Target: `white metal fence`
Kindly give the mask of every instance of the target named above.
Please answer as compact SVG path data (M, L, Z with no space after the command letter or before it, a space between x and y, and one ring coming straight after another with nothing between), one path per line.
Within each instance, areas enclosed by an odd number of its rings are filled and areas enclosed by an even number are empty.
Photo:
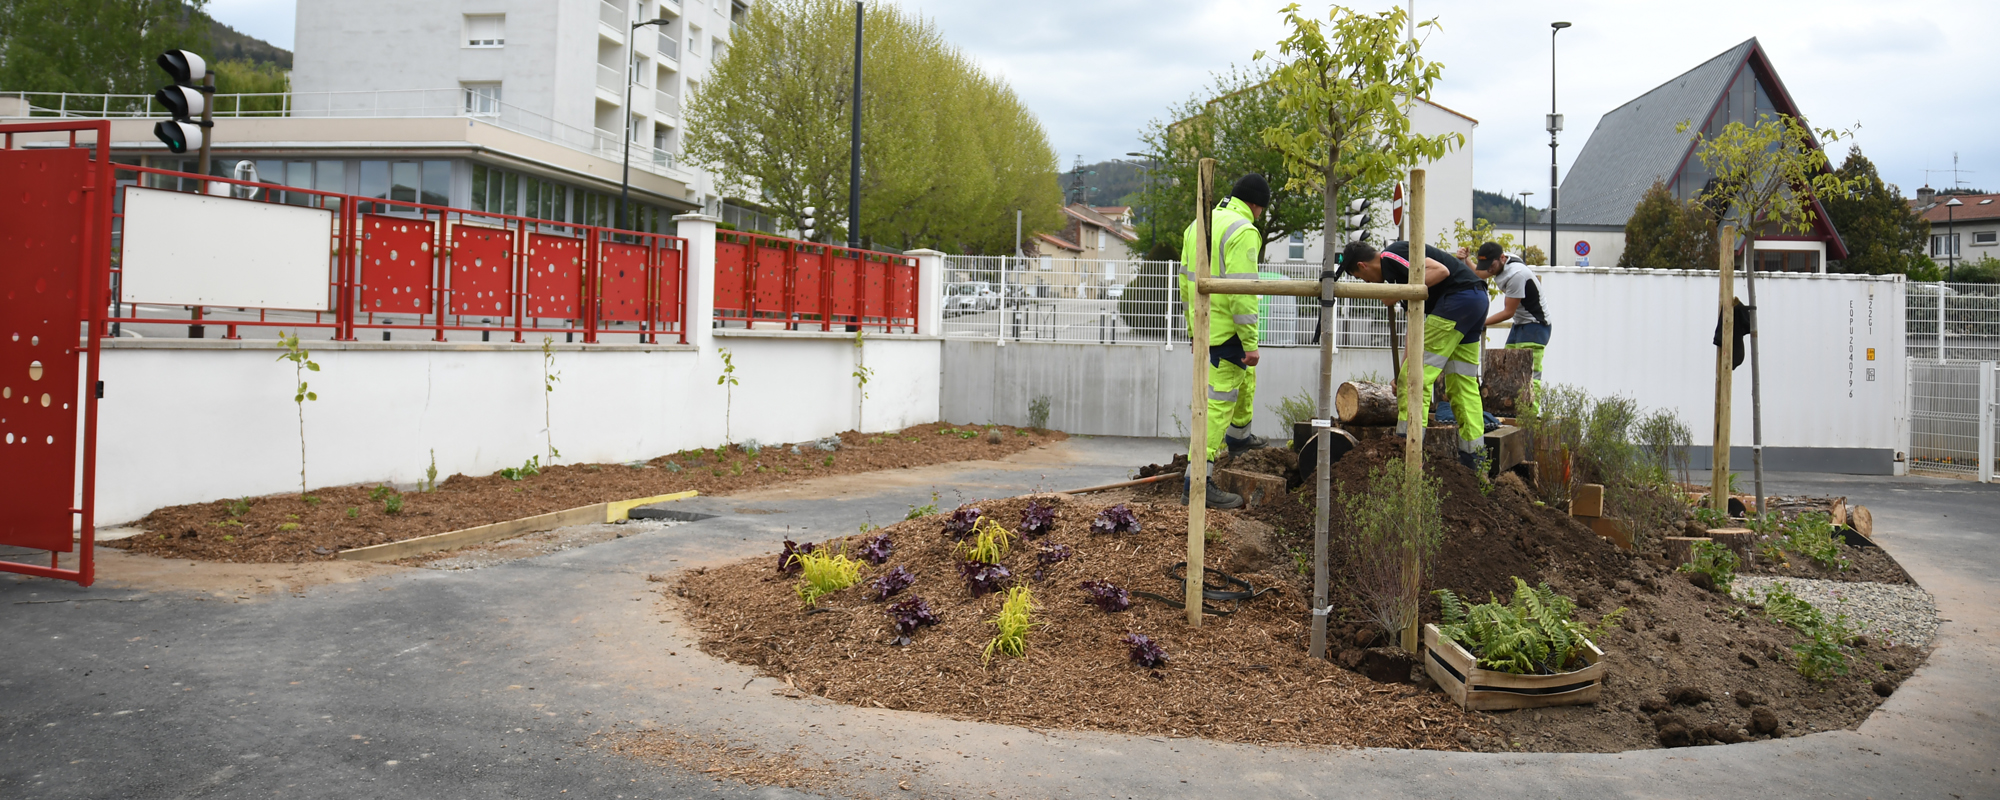
M1908 287L1906 304L1906 354L1913 358L1977 361L2000 360L2000 284L1928 283L1911 282Z
M943 286L944 333L950 337L1059 342L1187 344L1188 339L1178 283L1178 261L1082 260L988 256L946 256ZM1318 302L1313 298L1265 297L1260 300L1260 339L1263 347L1314 346L1319 316ZM1338 300L1336 323L1338 347L1387 348L1389 344L1389 310L1377 301ZM1318 268L1295 265L1266 265L1264 277L1316 279Z
M1996 394L2000 389L2000 368L1995 361L1941 361L1934 359L1911 359L1911 434L1909 462L1911 472L1970 478L1983 482L1992 481L1995 471L1995 444L2000 438L2000 423L1996 423Z

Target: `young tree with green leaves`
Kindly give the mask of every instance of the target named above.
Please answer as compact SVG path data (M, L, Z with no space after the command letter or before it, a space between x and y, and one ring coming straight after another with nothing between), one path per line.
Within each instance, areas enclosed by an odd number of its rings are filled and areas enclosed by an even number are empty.
M1812 231L1815 219L1814 199L1850 197L1858 181L1833 172L1818 140L1835 142L1851 134L1831 129L1814 129L1790 115L1761 115L1754 126L1734 121L1712 135L1704 132L1697 135L1697 156L1713 178L1699 197L1704 207L1722 209L1725 218L1738 225L1746 274L1749 306L1756 307L1756 239L1761 233L1800 234ZM1758 330L1753 321L1749 336L1752 388L1754 486L1760 518L1764 511L1761 426L1761 391ZM1684 132L1692 123L1683 121L1677 128Z
M935 24L897 6L877 3L865 10L860 224L866 240L902 249L930 247L959 252L1010 253L1014 246L1014 210L1022 210L1027 230L1053 230L1061 224L1056 157L1041 126L1011 89L947 43ZM816 238L838 243L847 241L854 44L854 5L840 0L770 0L755 4L707 81L688 99L686 155L716 172L725 190L766 204L795 226L807 207L815 208L824 233Z
M15 91L129 94L149 94L166 80L153 61L161 52L183 48L205 56L210 40L210 21L202 12L209 0L8 0L0 3L0 87Z
M1616 266L1620 268L1670 269L1713 269L1718 257L1714 219L1700 203L1678 201L1668 190L1664 181L1656 181L1643 196L1625 225L1625 248Z
M1852 195L1821 198L1830 220L1849 251L1849 258L1834 263L1838 272L1869 274L1908 274L1921 271L1926 262L1923 252L1930 235L1930 223L1912 209L1896 187L1883 181L1871 161L1854 144L1835 174L1854 183Z

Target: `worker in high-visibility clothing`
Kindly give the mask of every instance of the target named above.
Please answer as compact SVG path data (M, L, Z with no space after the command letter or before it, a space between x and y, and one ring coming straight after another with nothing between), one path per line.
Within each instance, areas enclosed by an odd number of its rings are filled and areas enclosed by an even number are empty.
M1479 386L1484 327L1489 305L1484 282L1451 253L1428 245L1423 263L1423 283L1429 287L1423 333L1423 376L1418 425L1427 420L1432 387L1441 378L1458 426L1458 456L1461 463L1476 470L1484 455L1484 413ZM1408 284L1411 263L1408 241L1395 241L1380 251L1364 240L1346 245L1340 271L1373 283ZM1397 435L1405 434L1409 425L1407 404L1398 402Z
M1211 295L1208 339L1210 365L1207 388L1206 456L1209 466L1206 493L1208 508L1229 509L1243 506L1243 498L1218 487L1214 481L1214 461L1225 446L1231 454L1268 446L1269 442L1250 433L1255 393L1255 368L1259 362L1258 295ZM1271 190L1263 175L1253 173L1242 176L1211 214L1210 277L1256 280L1263 242L1254 222L1269 206ZM1193 280L1201 238L1198 219L1184 232L1179 289L1193 336ZM1183 504L1187 499L1188 479L1184 479Z
M1545 352L1552 333L1538 275L1518 256L1506 253L1498 243L1489 242L1481 245L1473 271L1479 278L1494 281L1504 300L1502 309L1491 314L1484 324L1491 326L1511 320L1512 324L1505 347L1509 349L1523 349L1532 352L1532 386L1524 408L1531 413L1538 410L1538 402L1543 393L1543 369Z

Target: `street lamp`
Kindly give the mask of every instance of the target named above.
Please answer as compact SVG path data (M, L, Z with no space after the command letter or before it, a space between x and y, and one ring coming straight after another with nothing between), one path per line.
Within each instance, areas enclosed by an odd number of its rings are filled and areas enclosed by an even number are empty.
M1958 198L1952 197L1944 204L1947 210L1948 222L1948 234L1946 241L1948 260L1948 281L1955 276L1955 261L1958 249L1956 239L1954 214L1955 208L1964 205Z
M1551 22L1551 110L1547 117L1546 127L1551 137L1551 185L1550 216L1551 246L1549 254L1549 267L1557 265L1557 222L1559 199L1559 187L1557 176L1558 133L1562 128L1562 116L1556 112L1556 56L1555 39L1560 30L1571 27L1571 23L1564 21Z
M636 50L634 38L639 27L670 25L672 20L663 17L631 24L627 39L628 59L627 82L624 105L621 110L625 118L623 169L621 181L621 192L618 209L618 228L631 231L632 227L628 218L630 158L631 142L635 132L632 120L631 107L632 86L634 82L636 70Z
M1528 222L1526 216L1526 197L1535 193L1531 191L1521 191L1517 193L1520 198L1523 232L1521 247L1521 255L1524 262L1526 261L1526 253L1528 233Z
M1157 245L1157 223L1152 214L1152 199L1151 188L1153 184L1153 167L1151 163L1152 157L1148 154L1133 152L1129 152L1124 155L1136 158L1146 159L1149 163L1141 167L1146 171L1148 191L1147 199L1149 203L1143 208L1149 224L1149 240L1148 251L1149 255Z

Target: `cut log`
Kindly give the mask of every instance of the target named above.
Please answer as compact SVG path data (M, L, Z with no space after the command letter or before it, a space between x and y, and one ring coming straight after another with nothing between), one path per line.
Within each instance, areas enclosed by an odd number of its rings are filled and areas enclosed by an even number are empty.
M1582 484L1576 489L1571 502L1571 516L1588 517L1604 517L1604 487L1599 484Z
M1531 438L1527 432L1519 428L1510 426L1503 426L1485 434L1484 438L1489 464L1489 476L1494 477L1529 461L1529 444Z
M1854 531L1871 540L1875 537L1872 525L1872 514L1865 506L1855 505L1850 512L1850 526Z
M1513 416L1517 413L1519 397L1532 387L1533 360L1531 351L1519 349L1488 349L1483 352L1481 397L1485 411L1499 415Z
M1717 543L1726 546L1735 553L1742 564L1746 566L1752 563L1755 533L1747 528L1718 528L1707 531L1708 538Z
M1303 432L1303 438L1295 438L1295 451L1298 455L1295 468L1285 474L1287 490L1295 490L1313 478L1318 467L1318 446L1323 438L1329 445L1329 463L1337 464L1345 455L1358 447L1358 439L1350 432L1336 428L1327 429L1323 436L1313 437L1308 426ZM1295 437L1302 432L1295 427Z
M1705 537L1665 537L1663 541L1665 548L1665 555L1667 563L1673 567L1688 563L1692 560L1692 546L1697 542L1710 540Z
M1605 517L1580 518L1580 520L1586 520L1594 532L1601 537L1610 540L1623 550L1632 551L1635 547L1630 524L1623 520Z
M1336 391L1335 410L1341 422L1363 426L1390 426L1396 423L1398 411L1394 386L1388 384L1369 382L1343 382Z

